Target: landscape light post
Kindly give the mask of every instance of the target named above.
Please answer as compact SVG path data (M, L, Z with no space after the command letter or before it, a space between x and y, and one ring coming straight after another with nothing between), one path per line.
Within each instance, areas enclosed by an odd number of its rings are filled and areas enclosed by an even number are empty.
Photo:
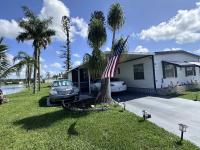
M143 119L145 120L149 118L151 118L151 114L150 114L145 110L141 111L143 112Z
M183 124L179 124L179 130L181 131L181 135L180 144L182 142L183 138L183 136L184 132L188 131L186 130L188 127L188 126Z

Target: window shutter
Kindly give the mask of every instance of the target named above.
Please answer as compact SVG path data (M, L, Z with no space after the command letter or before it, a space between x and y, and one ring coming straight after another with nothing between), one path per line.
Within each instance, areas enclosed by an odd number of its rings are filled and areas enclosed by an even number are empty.
M174 64L175 73L175 77L177 77L177 68Z
M194 76L196 76L196 67L194 67Z
M187 78L187 67L185 67L185 75Z
M165 73L165 64L166 63L162 62L162 66L163 76L164 80L166 78Z

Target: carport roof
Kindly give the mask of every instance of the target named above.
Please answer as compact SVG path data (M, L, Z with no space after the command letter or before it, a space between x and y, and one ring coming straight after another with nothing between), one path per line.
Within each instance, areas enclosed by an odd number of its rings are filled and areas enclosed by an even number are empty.
M179 66L180 67L189 67L192 66L190 67L195 66L200 67L200 62L188 62L184 61L186 62L171 61L164 61L162 62L167 63Z
M176 50L174 51L163 51L151 52L153 53L149 52L144 53L142 52L133 52L123 53L121 56L119 63L123 63L134 60L150 56L157 55L173 54L178 53L182 53L190 55L196 57L200 58L200 56L183 50ZM198 62L170 62L172 63L179 66L200 66L200 63ZM80 65L75 67L68 71L69 72L73 70L75 70L79 68L85 68L86 64L87 63L84 63ZM109 52L105 52L106 55L108 55L111 53Z
M146 53L139 53L133 52L129 52L127 53L123 53L121 56L119 63L122 63L137 59L144 58L145 57L154 55L154 53L148 53L150 52ZM72 72L70 71L75 70L79 68L85 68L86 64L87 63L82 63L84 64L81 64L75 67L68 71L68 72ZM109 53L106 53L106 55L109 55Z

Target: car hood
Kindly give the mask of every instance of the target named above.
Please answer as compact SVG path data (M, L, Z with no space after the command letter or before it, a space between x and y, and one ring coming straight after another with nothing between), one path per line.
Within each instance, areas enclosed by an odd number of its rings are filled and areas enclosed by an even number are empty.
M111 81L111 84L116 85L121 85L125 82L123 81Z

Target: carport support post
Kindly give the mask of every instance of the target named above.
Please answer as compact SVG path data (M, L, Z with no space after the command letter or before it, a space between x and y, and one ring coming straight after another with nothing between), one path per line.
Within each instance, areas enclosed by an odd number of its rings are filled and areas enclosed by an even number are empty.
M80 69L78 67L78 87L81 92L80 81Z
M90 72L88 68L88 77L89 89L89 94L91 94L91 93L90 80Z

